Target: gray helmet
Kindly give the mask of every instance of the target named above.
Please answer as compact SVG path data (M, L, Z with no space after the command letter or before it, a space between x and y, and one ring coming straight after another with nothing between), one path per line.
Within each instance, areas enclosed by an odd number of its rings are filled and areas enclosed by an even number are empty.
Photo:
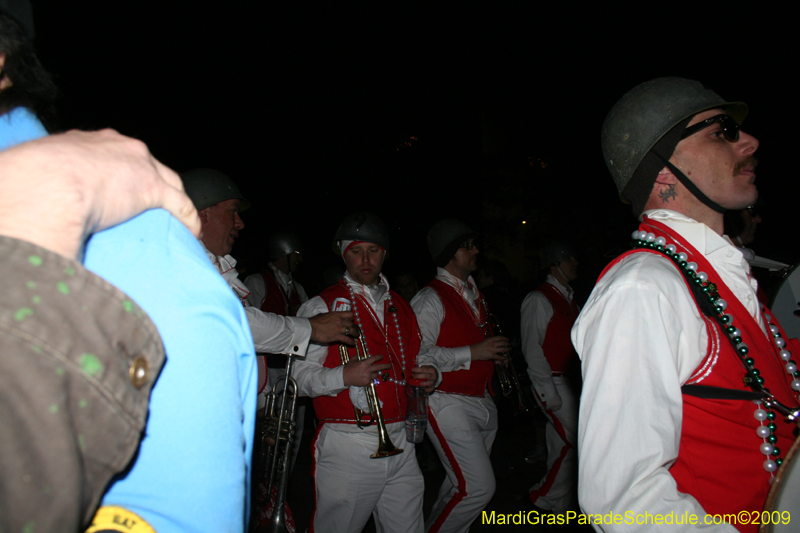
M358 212L350 215L344 219L336 231L332 245L333 251L340 256L342 252L339 246L339 241L346 240L354 240L374 243L382 247L388 254L389 250L389 242L388 231L382 220L372 213L364 212Z
M302 249L302 243L299 238L294 232L288 231L279 231L271 234L268 240L268 249L270 259L275 259L286 256L295 252L300 252Z
M436 266L442 268L448 264L463 243L469 239L477 237L477 233L473 231L462 221L455 219L445 219L434 224L429 231L427 237L427 245L432 258Z
M607 116L603 125L601 139L604 158L623 201L644 204L651 191L657 174L665 165L661 158L670 159L684 129L675 127L689 122L694 115L710 109L719 108L724 110L741 124L747 114L747 105L740 102L727 102L707 87L696 81L675 77L664 77L642 83L628 92L616 103ZM661 157L645 158L657 146Z
M552 242L543 247L542 252L542 265L546 268L555 265L563 259L575 256L575 250L571 245L563 242Z
M198 168L182 173L181 175L186 193L192 200L198 211L214 205L220 202L232 199L237 199L241 201L239 210L243 211L250 207L250 202L244 198L233 180L225 174L219 171L207 168Z

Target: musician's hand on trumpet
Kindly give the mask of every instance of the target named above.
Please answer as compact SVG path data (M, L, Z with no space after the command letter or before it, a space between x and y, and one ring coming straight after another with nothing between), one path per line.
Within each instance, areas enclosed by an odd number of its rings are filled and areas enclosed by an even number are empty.
M311 340L316 343L321 344L340 343L352 346L355 342L353 338L355 331L353 325L353 313L349 311L322 313L310 318L309 321L312 327Z
M412 368L412 375L414 379L422 380L421 385L429 394L433 392L435 387L438 376L437 370L432 366L427 365Z
M507 355L511 348L509 339L503 336L494 336L488 338L481 342L476 344L470 345L471 361L481 360L492 360L507 363Z
M348 387L353 386L358 386L363 387L369 385L374 379L378 378L382 372L391 368L391 364L376 364L385 357L382 355L375 355L362 360L354 358L349 361L344 367L343 374L344 385Z

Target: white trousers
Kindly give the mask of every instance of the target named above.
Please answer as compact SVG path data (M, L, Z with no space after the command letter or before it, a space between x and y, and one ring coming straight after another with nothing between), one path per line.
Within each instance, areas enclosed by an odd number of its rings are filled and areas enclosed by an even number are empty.
M361 430L354 425L325 423L319 429L312 448L314 459L313 472L316 496L316 506L309 530L310 533L344 532L361 532L370 516L374 516L378 533L422 533L424 481L416 459L414 444L406 442L404 423L400 422L386 426L394 446L404 449L403 453L385 458L370 459L378 446L377 430L374 425Z
M430 412L427 433L433 444L446 471L446 475L431 513L425 524L428 533L443 533L466 532L491 499L495 491L495 480L490 458L491 448L497 432L497 412L495 404L487 392L484 398L441 393L436 392L429 398Z
M538 507L559 513L577 509L577 437L579 402L579 394L569 379L562 377L553 377L554 383L562 401L562 406L555 412L543 409L548 419L545 434L548 453L547 458L547 473L542 480L531 488L530 495L531 502ZM539 394L534 394L538 401Z

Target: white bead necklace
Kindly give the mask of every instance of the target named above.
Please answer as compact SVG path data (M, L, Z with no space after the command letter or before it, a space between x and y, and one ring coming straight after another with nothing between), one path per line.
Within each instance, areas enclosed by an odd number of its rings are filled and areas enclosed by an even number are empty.
M397 315L397 310L392 301L391 292L387 291L388 307L389 312L392 314L396 330L401 359L401 372L405 373L406 369L406 362L403 341L399 321ZM355 321L360 330L364 331L358 307L356 303L356 296L350 284L347 284L350 294ZM389 376L388 372L383 374L383 381L387 381L395 383L401 386L405 386L407 382L403 379L399 379ZM379 379L375 377L374 382L376 386L383 382ZM384 333L387 346L389 343L388 336ZM377 317L372 316L376 323L378 323ZM365 356L370 357L368 352Z
M683 252L678 253L676 245L667 243L666 238L641 230L635 230L632 235L634 247L655 249L665 254L687 273L689 278L702 287L703 291L712 303L724 325L723 329L729 336L735 349L747 371L745 383L755 390L769 391L763 388L764 380L755 366L755 360L749 356L749 348L743 341L741 331L733 325L734 316L725 313L728 303L716 293L716 285L709 281L708 276L705 272L697 272L698 264L688 261L688 255ZM761 424L756 429L756 435L763 440L759 451L767 457L762 465L765 471L773 474L784 461L779 457L781 450L775 446L777 439L775 432L777 426L774 422L776 415L772 408L762 409L763 402L755 399L756 409L753 416ZM784 369L792 379L791 388L795 391L800 391L800 374L791 353L785 349L786 343L782 338L779 328L771 322L772 317L764 312L762 307L761 312L781 359L786 363Z

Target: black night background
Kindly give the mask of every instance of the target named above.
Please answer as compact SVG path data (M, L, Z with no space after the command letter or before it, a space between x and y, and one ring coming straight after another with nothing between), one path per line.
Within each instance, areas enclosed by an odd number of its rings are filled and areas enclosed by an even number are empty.
M537 249L549 238L562 235L575 240L585 257L584 284L590 287L604 258L624 248L635 223L627 207L620 203L600 151L600 128L606 113L624 92L650 78L671 75L701 80L726 99L746 101L751 109L744 128L760 140L758 181L764 218L753 247L761 256L797 263L795 162L797 138L796 73L798 44L780 8L737 13L729 3L723 13L695 2L691 10L640 3L634 13L610 2L591 9L574 4L516 3L333 3L319 5L276 2L35 2L38 53L61 89L59 108L62 128L111 128L146 141L154 155L178 172L205 165L231 174L254 207L242 215L247 226L232 253L248 268L258 268L258 255L270 229L293 227L306 243L306 264L298 276L314 293L312 278L337 259L329 249L336 226L350 211L367 210L379 214L392 229L392 248L387 270L409 264L423 278L434 274L424 241L428 227L438 219L455 216L484 232L482 254L505 261L518 280L530 282L535 274Z

